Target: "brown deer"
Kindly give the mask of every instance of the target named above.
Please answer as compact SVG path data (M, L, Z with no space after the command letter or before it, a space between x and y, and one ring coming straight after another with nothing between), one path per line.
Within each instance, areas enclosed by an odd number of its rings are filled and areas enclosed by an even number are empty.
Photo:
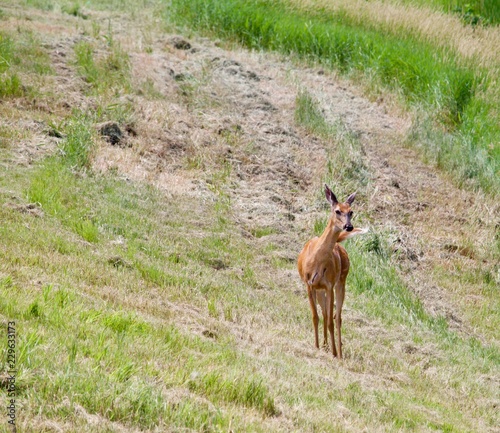
M307 286L308 296L311 309L315 336L315 346L319 349L318 332L318 325L319 319L317 309L317 302L321 306L323 317L324 346L328 348L327 335L327 327L329 329L333 356L342 359L341 324L341 314L345 292L345 285L350 265L348 255L344 247L338 243L354 236L365 233L367 229L353 228L351 221L353 213L351 207L355 197L355 193L351 194L344 203L339 203L336 197L329 187L325 184L326 199L331 204L331 214L326 228L321 236L312 239L306 243L298 258L298 270L301 278ZM336 349L334 334L334 317L338 335L337 341L338 353ZM335 314L333 314L334 296L333 290L335 289Z

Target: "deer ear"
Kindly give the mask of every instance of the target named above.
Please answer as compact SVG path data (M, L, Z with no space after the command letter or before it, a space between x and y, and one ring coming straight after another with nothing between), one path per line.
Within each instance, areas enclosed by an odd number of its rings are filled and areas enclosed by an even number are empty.
M355 198L356 194L356 192L352 194L347 198L346 203L349 203L347 204L352 205L353 202Z
M325 195L328 202L333 206L335 206L338 202L337 198L336 197L329 187L325 184Z

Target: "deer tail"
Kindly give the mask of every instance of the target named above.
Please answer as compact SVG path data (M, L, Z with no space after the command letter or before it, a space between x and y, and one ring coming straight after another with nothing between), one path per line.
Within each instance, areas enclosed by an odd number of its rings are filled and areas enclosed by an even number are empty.
M342 242L345 240L358 235L365 234L370 230L367 228L354 228L353 230L349 232L345 231L341 232L337 240L338 243Z
M310 286L314 285L314 283L318 275L318 272L317 272L313 275L312 279L311 279L306 283Z

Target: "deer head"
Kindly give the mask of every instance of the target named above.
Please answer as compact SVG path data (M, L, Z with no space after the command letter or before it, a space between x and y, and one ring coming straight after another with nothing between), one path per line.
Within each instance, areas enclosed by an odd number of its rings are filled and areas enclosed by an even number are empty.
M353 214L351 207L355 197L356 193L351 194L344 203L339 203L335 195L325 183L325 193L327 201L329 202L331 206L332 216L331 216L335 223L335 227L339 228L339 229L348 231L348 232L353 230L353 226L351 222Z

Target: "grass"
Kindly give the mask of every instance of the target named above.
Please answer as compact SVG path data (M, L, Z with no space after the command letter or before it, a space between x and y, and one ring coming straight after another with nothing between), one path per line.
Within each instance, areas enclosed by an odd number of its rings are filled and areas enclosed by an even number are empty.
M187 266L203 270L196 258L199 253L222 248L217 236L183 255L174 260L166 260L171 269L167 271L162 264L171 246L160 243L159 226L170 227L178 233L178 221L156 221L159 195L151 190L143 190L128 194L129 186L110 179L97 178L90 174L82 178L69 168L62 154L60 159L50 159L35 169L29 181L28 199L39 202L49 221L36 220L36 237L29 239L26 230L11 234L3 239L16 247L4 256L8 263L39 268L38 276L51 282L42 286L35 296L26 286L21 272L15 277L3 276L1 287L5 301L0 309L20 323L19 333L20 337L19 378L21 398L33 402L27 413L34 415L37 405L44 407L51 401L51 408L43 411L46 418L67 416L72 407L81 406L89 413L96 414L107 420L148 428L164 423L211 431L228 426L230 417L207 407L205 397L216 403L255 408L266 416L272 416L276 412L272 396L257 372L252 379L242 376L238 369L230 373L227 368L234 355L224 337L220 344L186 334L174 324L135 313L132 300L128 306L119 300L97 295L94 284L118 287L125 283L136 292L144 284L164 290L180 290L174 299L205 291L199 281L190 281L182 270ZM212 366L219 366L219 372L206 375L198 381L191 378L187 383L189 394L201 396L198 402L181 398L175 405L165 399L163 389L183 387L191 371L204 371L208 358ZM91 222L97 229L96 240L88 239L79 229L91 208L96 215ZM132 266L116 266L98 257L104 252L106 256L112 252L131 262ZM87 245L67 241L75 236L92 241L100 253L96 256ZM117 250L108 243L118 234L125 237L127 245ZM36 369L50 379L48 384L40 383L32 373ZM77 388L79 394L66 405L61 398ZM3 215L9 226L19 220L18 214ZM60 360L56 365L46 357L46 350L53 350L53 356ZM15 253L29 245L32 253L22 257ZM173 279L152 277L153 273L178 275ZM88 283L95 288L82 292L78 285ZM137 224L144 214L149 215L147 224ZM153 348L143 357L141 345ZM154 366L154 359L163 359L166 364ZM174 212L175 218L184 218L182 213ZM74 259L84 266L74 268ZM169 316L168 309L156 314ZM61 361L66 368L58 368ZM244 357L240 362L251 362Z
M369 182L370 174L363 159L363 153L360 141L339 122L335 124L331 124L326 121L317 103L308 91L303 89L298 94L296 100L295 121L312 133L332 143L327 149L327 161L324 182L339 186L341 196L346 196L355 191L365 191ZM323 200L322 193L318 199Z
M60 186L64 184L69 185L76 183L68 168L56 161L47 161L34 178L27 192L29 200L39 204L44 211L50 214L59 216L65 224L86 241L91 242L97 242L99 238L99 233L97 225L92 219L89 208L83 207L76 207L75 205L79 200L78 195L73 195L68 191L72 190Z
M472 60L472 67L482 67L493 68L492 75L498 68L498 57L495 50L500 34L498 27L472 26L467 25L456 15L450 15L437 12L431 8L417 6L417 2L396 2L380 0L368 3L358 0L351 1L341 0L332 3L324 0L310 0L304 1L288 0L289 4L300 11L316 15L325 15L339 20L350 25L364 28L403 38L409 35L418 40L430 43L436 47L440 47L453 52L458 62L471 66Z
M393 260L393 255L388 239L392 238L390 232L382 233L374 233L364 237L363 241L358 241L358 249L349 254L358 273L353 278L353 290L362 295L370 293L380 300L385 299L381 305L381 310L374 306L372 312L378 311L379 317L387 320L391 315L388 310L392 304L395 308L394 313L399 315L403 310L407 315L407 321L424 323L434 331L453 341L456 337L449 330L443 317L432 317L426 313L420 300L410 293L398 276ZM296 121L308 130L330 141L330 153L327 160L324 182L335 185L345 196L354 190L358 191L358 197L372 196L370 179L373 175L365 164L362 148L357 138L344 132L341 124L333 125L327 123L313 97L307 91L303 90L297 95L295 115ZM463 273L453 278L441 269L435 271L442 273L440 280L442 285L452 291L451 287L470 288L471 283L478 287L478 292L489 299L483 306L487 309L468 308L462 305L463 310L470 320L489 335L494 335L486 330L495 328L498 324L498 316L490 312L497 307L498 300L494 293L490 298L491 285L496 283L491 273L496 271L496 267L485 269L479 277L478 270ZM323 217L314 222L314 235L319 236L326 226L327 218ZM324 195L318 194L317 201L321 203ZM498 251L491 250L492 257L497 257ZM336 161L336 170L332 169L332 161ZM378 288L376 280L383 281ZM353 167L353 170L345 169L340 167ZM467 292L463 291L460 296L465 297ZM361 214L361 219L367 216ZM360 226L364 222L358 222Z
M330 151L326 165L324 183L335 186L340 193L338 197L343 197L357 190L357 197L361 200L368 195L370 172L363 159L361 146L358 140L353 136L345 133L340 124L334 125L329 124L321 113L317 103L307 91L303 90L297 95L295 114L296 121L310 131L330 141ZM412 322L416 320L432 323L433 319L425 313L422 305L416 297L412 295L399 279L394 267L390 262L390 248L386 239L390 236L375 233L367 236L361 249L370 254L360 254L355 251L353 262L356 262L357 275L353 284L358 294L369 293L382 301L378 317L387 319L393 315L388 310L388 305L394 305L396 311L400 313L404 311L407 315L406 321ZM318 237L324 230L327 223L327 218L316 220L314 226L314 232ZM321 193L317 200L321 203L325 200ZM379 287L376 282L377 279L384 282ZM335 171L332 167L335 160Z
M332 125L327 123L318 104L307 91L303 90L297 95L295 115L296 121L305 128L329 141L325 175L322 181L337 187L343 197L356 190L361 201L365 197L374 197L370 182L373 176L363 157L363 150L358 138L346 132L342 124ZM499 316L491 312L498 307L497 293L491 289L497 282L494 276L498 270L496 264L500 252L496 240L491 240L482 255L482 265L472 269L462 268L463 264L457 263L455 271L451 273L444 269L449 263L436 266L434 272L441 286L446 288L451 293L455 293L456 301L462 311L474 325L483 330L483 335L487 335L494 340L494 330L499 324ZM367 235L364 245L365 249L386 261L391 261L392 254L387 240L398 233L385 232ZM424 311L420 302L410 308L413 298L407 293L403 294L399 291L404 289L404 283L398 282L394 293L381 288L379 297L393 296L401 302L399 307L411 311L410 316L421 316ZM318 236L324 231L327 220L324 216L315 220L313 227L314 234ZM381 265L372 263L366 270L368 274L371 265L379 272L387 272L387 280L393 279L390 275L394 270L393 264L382 270ZM474 293L483 300L480 307L467 305L466 298ZM439 321L428 317L424 320L437 327ZM324 199L319 191L315 201L321 204ZM466 252L475 248L471 245L465 245L462 249ZM367 256L361 261L365 264L370 262L371 258ZM364 284L359 282L357 288Z
M93 140L92 119L82 114L77 115L72 117L66 122L64 139L60 147L62 154L62 161L71 167L80 169L83 168L90 168L93 148Z
M500 23L500 12L499 5L497 0L474 0L470 1L462 0L405 0L404 3L419 5L430 7L449 13L459 14L461 16L465 23L473 25L484 24L491 24L495 25Z
M23 32L22 35L15 40L9 35L4 33L0 33L0 98L18 97L28 95L33 93L33 89L22 83L19 73L21 71L30 73L34 75L45 75L52 72L46 52L41 48L40 43L31 32Z
M178 377L170 363L179 356L179 349L190 347L199 350L203 343L194 341L170 327L157 330L139 317L90 303L84 298L66 290L45 290L44 297L26 306L19 302L15 307L4 305L13 317L24 317L20 331L26 338L21 337L19 360L19 380L25 385L20 389L24 399L34 400L32 407L26 408L29 412L37 410L37 406L43 408L43 419L68 417L77 425L83 421L78 419L76 407L82 407L84 413L98 414L105 425L114 422L148 428L166 422L196 429L204 428L209 431L228 425L228 419L204 403L181 398L177 403L166 401L157 384L157 377L161 375L159 368L151 364L151 356L165 358L163 369L168 372L166 377L170 387L183 380L182 373ZM67 367L61 370L52 368L44 354L43 346L60 347L53 353ZM145 356L140 356L137 344L138 339L157 347ZM39 384L31 372L36 369L43 372L48 380L45 385ZM19 290L21 299L23 291L12 285L10 291L2 287L2 293L12 299L12 290ZM60 398L78 389L78 394L67 403ZM61 339L52 338L51 334L61 335ZM209 344L201 351L211 351ZM68 334L74 336L67 339L63 336Z
M0 97L4 98L7 97L15 97L22 96L24 93L19 77L14 74L13 75L9 75L5 77L0 78Z
M436 133L440 155L439 166L454 174L458 182L481 188L496 195L499 190L497 173L500 161L499 147L494 144L500 133L494 114L498 103L487 71L469 64L465 65L452 53L411 36L401 37L351 24L341 16L296 10L287 7L286 3L225 1L212 3L175 0L172 9L177 20L199 29L231 39L251 48L276 50L286 54L294 54L332 67L349 76L362 74L383 87L399 93L409 106L418 109L422 106L434 119L438 119L444 133ZM434 149L427 148L423 140L425 150L429 155ZM458 151L460 158L455 158Z
M299 286L294 259L299 221L277 227L255 223L249 234L241 228L231 190L239 185L235 167L222 157L207 160L197 179L207 187L187 194L166 193L146 183L127 179L115 172L99 173L92 166L98 147L93 125L107 116L118 98L128 92L132 74L124 55L118 69L106 67L116 44L104 48L93 41L76 49L77 67L90 86L82 96L98 103L85 113L74 111L61 118L46 113L61 135L53 152L28 164L18 163L16 140L0 153L0 316L3 322L17 321L17 372L18 431L110 431L336 431L474 431L494 429L499 421L495 405L498 400L496 381L500 359L497 346L450 329L445 318L431 316L401 280L389 240L391 233L379 232L347 243L354 271L349 278L344 318L345 361L333 362L330 354L313 348L311 319L303 287ZM365 164L359 140L341 124L329 125L312 95L303 90L296 97L296 126L319 139L326 148L323 179L336 185L340 196L357 190L360 203L370 195L370 168ZM252 148L242 128L217 134L224 146ZM480 275L495 298L495 276L478 268L465 276L470 282ZM197 88L176 103L193 109L210 107L210 100L198 106ZM487 317L475 317L475 326L495 332L493 303ZM22 102L22 97L14 96L2 104L1 111ZM308 201L319 209L325 204L320 191ZM371 215L360 211L355 220L361 225L371 221ZM316 221L314 231L321 232L326 221L326 212ZM25 115L38 119L41 113L27 105ZM22 137L22 131L2 131L2 136ZM10 48L15 56L18 36L13 35ZM37 0L37 6L49 9L49 1ZM0 387L0 398L7 401L5 386ZM5 366L6 350L1 350L0 363ZM19 71L20 80L29 66L25 63ZM342 161L340 172L332 161ZM97 5L110 8L112 1ZM35 206L38 212L25 212Z
M111 38L107 39L111 41L109 52L105 53L102 57L96 59L94 46L88 42L81 42L75 45L76 64L80 74L96 93L103 93L115 95L122 91L130 91L130 83L129 78L130 66L128 56L118 45L113 43Z
M80 17L84 19L88 19L88 16L82 11L81 6L79 3L75 2L75 3L67 5L62 5L62 10L63 12L76 17Z
M276 337L274 345L264 352L259 342L252 351L242 350L231 330L251 321L254 338L270 325L281 332L295 330L290 338L311 339L309 314L302 297L280 304L284 289L271 285L265 274L252 272L256 251L244 242L227 218L224 230L220 232L219 208L199 206L178 197L175 205L150 188L92 174L83 175L69 169L63 160L52 159L50 172L46 162L27 173L16 168L17 189L31 191L42 177L52 206L41 203L46 215L42 218L30 217L28 227L24 215L2 206L2 276L0 284L2 315L18 322L19 350L18 372L19 397L24 402L22 418L28 422L70 422L74 429L84 428L85 416L97 416L104 427L114 422L143 429L164 428L216 431L231 427L243 431L269 431L281 409L297 411L295 421L300 429L345 430L338 418L320 416L318 410L334 403L346 408L356 428L365 428L375 422L387 431L409 430L422 426L438 428L461 425L463 430L474 430L473 423L462 418L462 411L468 411L458 398L451 403L444 395L460 393L464 386L470 395L493 399L493 389L476 381L476 374L492 375L499 360L497 351L456 335L447 328L445 321L428 316L419 302L401 283L390 262L389 247L379 239L362 239L350 251L354 273L349 282L349 307L381 330L402 329L409 346L435 345L434 356L402 354L408 360L402 363L400 351L390 355L386 352L394 343L390 334L381 333L372 340L361 338L364 331L351 320L345 328L346 365L316 371L304 366L302 357L284 350L288 338ZM86 212L91 209L99 235L95 243L79 242L81 235L70 223ZM198 317L183 316L194 326L204 326L205 334L189 333L172 307L187 304L207 312ZM451 357L458 373L450 379L422 372L422 368L446 369ZM207 257L222 257L227 250L228 269L216 275ZM386 389L376 377L405 377L395 389ZM209 235L204 242L193 243L184 235L201 229ZM378 383L375 387L356 378L356 370ZM272 291L255 290L254 282L271 287ZM249 270L241 276L233 271L243 266ZM12 180L4 175L0 180L2 188ZM315 418L303 414L299 407L306 407ZM384 354L377 354L374 347L382 347ZM122 257L121 263L109 258ZM198 215L204 216L201 228ZM31 281L35 273L38 283Z

